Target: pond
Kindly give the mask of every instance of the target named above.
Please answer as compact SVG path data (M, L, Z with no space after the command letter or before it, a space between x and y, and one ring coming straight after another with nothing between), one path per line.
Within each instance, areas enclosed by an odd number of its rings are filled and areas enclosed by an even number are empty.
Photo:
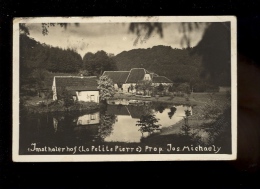
M144 139L160 134L162 128L173 126L178 122L182 120L185 115L185 110L193 111L190 106L184 106L180 105L176 106L172 105L157 103L151 103L144 105L102 105L99 111L91 112L78 111L72 112L63 112L44 114L32 114L25 116L21 114L20 125L19 154L34 154L28 152L28 150L32 144L37 144L38 147L49 146L72 146L79 145L108 144L110 145L119 144L123 146L126 144L136 145L145 144Z

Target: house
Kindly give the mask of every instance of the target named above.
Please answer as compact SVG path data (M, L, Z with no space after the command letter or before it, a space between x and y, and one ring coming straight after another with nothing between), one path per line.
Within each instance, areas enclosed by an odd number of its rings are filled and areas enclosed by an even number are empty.
M99 124L100 122L100 114L99 112L95 112L97 113L87 114L83 115L78 117L77 123L78 127L80 125L88 125Z
M173 85L172 81L167 78L168 77L163 76L159 76L159 75L152 72L150 72L143 68L133 68L129 71L106 71L102 74L107 76L114 82L114 86L116 90L121 90L124 92L128 92L132 91L135 92L135 88L136 84L140 81L151 81L153 86L157 86L161 84L164 86L166 86L166 90L171 86Z
M52 89L53 93L53 100L58 100L61 94L64 89L68 91L68 92L73 98L75 100L87 102L94 102L99 103L99 91L97 87L98 87L97 78L96 76L85 77L81 76L54 76L53 81Z
M129 74L129 71L104 71L103 75L105 75L110 78L113 82L114 84L114 88L117 90L122 89L123 85L124 85L127 78Z
M145 109L145 107L141 106L134 106L130 105L126 106L124 105L120 106L116 105L108 105L107 108L107 113L112 115L129 116L134 119L140 119L141 116L146 114Z

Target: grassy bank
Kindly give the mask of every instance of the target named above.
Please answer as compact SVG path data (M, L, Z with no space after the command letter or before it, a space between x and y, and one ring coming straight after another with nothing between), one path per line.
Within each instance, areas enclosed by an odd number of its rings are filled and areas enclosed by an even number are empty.
M181 97L177 97L165 96L157 98L155 97L148 97L137 96L130 93L122 94L124 93L116 93L113 98L110 98L110 100L126 99L127 100L140 100L145 101L160 102L172 104L177 105L188 105L193 106L203 104L203 102L201 101L196 100L190 96L191 97L185 97L187 96Z
M207 105L212 101L215 101L216 108L223 110L228 106L230 105L230 100L227 98L226 93L222 93L218 92L220 93L193 93L191 96L191 100L195 102L196 102L196 104L192 109L192 114L189 118L188 122L190 127L195 130L203 129L204 125L208 125L209 123L214 122L215 119L211 117L205 118L207 117L204 117L206 111L210 111L207 109ZM181 121L169 127L165 128L162 129L161 134L161 135L165 135L174 134L180 133L181 129L181 128L184 124L184 120L181 120Z
M52 99L44 100L42 98L36 97L31 97L33 98L29 98L24 101L22 107L21 105L21 109L31 113L37 113L56 112L74 111L89 110L98 110L99 108L99 104L94 102L81 102L83 101L76 102L71 105L67 107L62 104L61 102L50 100Z

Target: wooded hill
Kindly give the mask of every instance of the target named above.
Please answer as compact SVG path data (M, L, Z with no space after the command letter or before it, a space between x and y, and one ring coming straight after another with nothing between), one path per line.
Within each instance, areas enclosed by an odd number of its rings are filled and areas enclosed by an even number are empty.
M52 72L62 72L66 73L77 72L82 66L82 59L80 55L78 53L71 49L62 49L57 47L53 47L45 44L42 44L29 37L25 35L20 35L20 65L21 69L34 69L38 68L45 69Z
M124 51L115 56L114 58L117 64L118 70L129 70L132 68L144 68L149 71L154 72L160 75L165 76L177 83L190 82L190 80L199 79L199 76L202 69L201 66L201 57L195 54L191 56L191 49L173 49L169 46L163 46L155 46L151 48L145 49L136 49L128 51Z

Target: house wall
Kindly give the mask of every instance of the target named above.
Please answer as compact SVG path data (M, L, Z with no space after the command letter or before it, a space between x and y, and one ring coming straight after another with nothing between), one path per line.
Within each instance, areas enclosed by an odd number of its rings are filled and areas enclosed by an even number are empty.
M91 101L99 103L99 91L76 91L76 94L79 102L80 101L91 102Z
M150 74L145 74L144 79L145 80L151 80L151 78Z
M136 91L135 88L136 83L126 83L128 84L123 84L122 89L123 87L123 92L128 92L128 89L132 84L134 88L132 92L135 92ZM131 92L130 90L129 92Z
M114 84L114 89L117 90L118 90L118 85L116 84Z
M171 83L153 83L153 86L156 87L157 87L161 84L163 85L164 89L165 92L169 92L168 91L170 87L170 86L174 85Z
M57 96L56 85L56 81L54 76L52 88L53 94L53 99L54 101L57 100Z
M96 124L100 123L100 116L99 112L98 112L91 114L87 114L79 117L77 121L77 125L85 125Z

